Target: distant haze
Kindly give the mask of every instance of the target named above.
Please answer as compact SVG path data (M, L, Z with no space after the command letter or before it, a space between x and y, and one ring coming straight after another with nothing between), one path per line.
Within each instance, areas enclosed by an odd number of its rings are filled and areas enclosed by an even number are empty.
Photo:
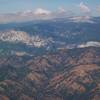
M65 17L76 16L100 16L100 0L91 1L91 0L62 0L64 1L60 0L41 0L43 1L39 0L0 0L0 23L16 22L25 21L40 19L49 19L57 17L63 17L67 16Z

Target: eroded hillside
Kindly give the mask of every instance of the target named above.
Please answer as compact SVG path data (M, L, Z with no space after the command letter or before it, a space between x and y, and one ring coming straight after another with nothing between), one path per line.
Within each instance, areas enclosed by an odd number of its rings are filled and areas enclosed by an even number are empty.
M81 48L66 50L60 50L52 53L48 53L41 56L37 56L23 55L11 55L3 56L5 55L0 56L0 99L3 100L99 100L100 96L100 48L90 47L86 48Z

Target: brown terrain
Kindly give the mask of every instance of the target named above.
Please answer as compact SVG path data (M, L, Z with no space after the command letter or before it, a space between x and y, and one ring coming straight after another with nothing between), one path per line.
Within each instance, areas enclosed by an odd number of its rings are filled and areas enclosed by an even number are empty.
M95 48L89 47L89 48L66 50L60 50L56 52L50 53L40 56L30 57L29 55L25 56L12 55L10 56L0 56L0 100L100 100L100 48Z

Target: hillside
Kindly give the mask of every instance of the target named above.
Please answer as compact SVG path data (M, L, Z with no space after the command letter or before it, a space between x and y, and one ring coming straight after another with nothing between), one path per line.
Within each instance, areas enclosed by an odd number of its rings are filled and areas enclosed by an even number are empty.
M79 48L68 50L60 50L39 56L21 55L17 55L0 56L0 96L1 100L99 100L100 96L100 52L100 48L90 47L86 48Z

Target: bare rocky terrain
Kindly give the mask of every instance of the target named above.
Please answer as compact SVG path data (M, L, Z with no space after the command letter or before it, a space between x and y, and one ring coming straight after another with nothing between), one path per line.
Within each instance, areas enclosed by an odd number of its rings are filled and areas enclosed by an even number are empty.
M16 55L0 56L0 100L99 100L100 96L100 48L90 47L86 48L79 48L67 50L59 50L55 52L49 53L41 56L37 56L21 55L20 56Z

